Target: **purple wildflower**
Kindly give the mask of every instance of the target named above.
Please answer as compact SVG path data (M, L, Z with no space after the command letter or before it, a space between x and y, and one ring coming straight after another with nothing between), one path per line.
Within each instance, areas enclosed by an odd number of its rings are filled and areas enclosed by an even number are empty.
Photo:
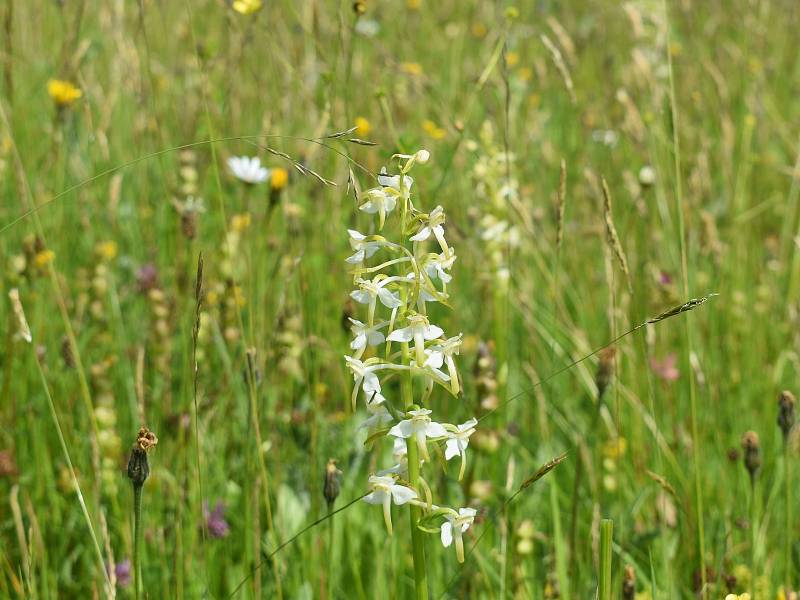
M203 509L206 527L209 533L212 538L222 538L228 535L230 528L228 523L224 517L225 506L221 501L217 502L213 511L209 511L208 507L208 503L204 503Z
M137 287L140 293L146 293L159 286L159 279L157 267L151 263L146 263L137 270L136 275Z
M130 559L125 559L115 564L114 573L118 587L126 587L130 585L132 581L132 567Z

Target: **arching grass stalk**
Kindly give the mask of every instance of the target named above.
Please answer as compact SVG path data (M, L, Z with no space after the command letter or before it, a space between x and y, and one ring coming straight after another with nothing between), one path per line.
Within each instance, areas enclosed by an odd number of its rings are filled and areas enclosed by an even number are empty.
M147 452L158 443L156 435L143 426L139 431L137 438L132 450L127 469L128 475L133 487L133 549L134 583L135 598L139 600L142 596L142 578L141 555L140 551L142 526L141 519L142 491L144 483L148 476L150 471Z

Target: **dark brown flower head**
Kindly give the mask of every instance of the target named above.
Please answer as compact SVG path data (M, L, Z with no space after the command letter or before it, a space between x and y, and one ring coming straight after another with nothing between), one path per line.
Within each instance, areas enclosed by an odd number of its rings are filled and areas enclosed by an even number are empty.
M778 396L778 412L777 423L782 431L785 443L788 439L791 431L795 424L796 417L795 413L796 399L790 391L785 390Z
M336 466L336 459L330 458L327 463L325 470L325 476L323 490L323 494L329 508L332 508L340 492L340 486L339 479L342 473Z
M134 486L141 487L149 475L150 471L147 452L158 444L158 440L155 434L146 428L142 427L139 431L136 441L132 449L127 469L128 476L131 480Z
M761 454L759 438L756 432L752 431L748 431L743 434L741 443L744 454L744 464L753 482L756 475L761 466Z

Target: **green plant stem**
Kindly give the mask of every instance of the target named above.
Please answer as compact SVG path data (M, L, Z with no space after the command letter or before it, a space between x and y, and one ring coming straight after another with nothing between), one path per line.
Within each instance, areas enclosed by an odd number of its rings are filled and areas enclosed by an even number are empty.
M792 559L791 552L792 530L792 502L791 473L790 452L788 443L784 443L784 452L786 508L785 547L784 549L785 555L785 589L787 594L792 588Z
M612 549L613 521L608 519L601 520L600 543L599 594L599 600L611 600L612 596Z
M133 550L134 580L134 588L136 600L141 598L142 589L140 545L141 537L141 514L142 492L142 485L133 483L134 505L134 527Z
M756 490L756 482L755 475L751 475L751 492L750 497L751 507L751 520L750 524L751 538L750 585L750 597L755 599L756 562L757 521Z
M410 504L410 520L413 554L415 588L417 600L428 600L428 592L427 574L425 564L424 542L423 533L417 526L421 509ZM419 460L416 439L412 437L407 439L407 453L408 471L410 482L415 489L419 489ZM402 395L404 406L407 411L413 403L412 375L409 371L402 379ZM409 347L408 343L402 343L402 350L403 361L406 365L410 360Z

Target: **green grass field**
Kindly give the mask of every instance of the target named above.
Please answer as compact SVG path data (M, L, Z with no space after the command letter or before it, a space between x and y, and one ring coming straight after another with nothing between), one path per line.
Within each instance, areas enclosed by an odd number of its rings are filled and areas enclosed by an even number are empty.
M795 0L593 0L506 2L467 0L171 0L1 0L0 16L0 598L570 599L796 599L800 583L800 436L792 393L800 392L800 13ZM365 347L354 347L350 318L375 326ZM383 165L391 176L409 166L413 187L404 177L377 180ZM256 156L266 170L234 164L229 159ZM353 384L362 360L376 371ZM604 519L613 521L613 538L600 537ZM400 461L395 475L368 478Z

